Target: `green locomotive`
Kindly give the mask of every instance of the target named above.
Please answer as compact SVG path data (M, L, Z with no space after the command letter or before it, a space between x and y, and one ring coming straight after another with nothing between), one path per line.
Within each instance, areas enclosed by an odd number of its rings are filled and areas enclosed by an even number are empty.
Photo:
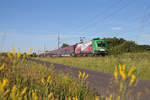
M100 55L104 56L108 54L108 52L107 45L105 41L98 38L92 40L91 41L82 43L78 43L75 48L75 54L78 55L92 55L93 56Z

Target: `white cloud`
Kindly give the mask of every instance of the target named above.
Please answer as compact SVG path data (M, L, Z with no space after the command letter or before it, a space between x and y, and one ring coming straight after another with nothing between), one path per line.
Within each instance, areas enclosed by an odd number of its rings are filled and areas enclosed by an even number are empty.
M113 27L110 29L115 30L122 30L122 27Z

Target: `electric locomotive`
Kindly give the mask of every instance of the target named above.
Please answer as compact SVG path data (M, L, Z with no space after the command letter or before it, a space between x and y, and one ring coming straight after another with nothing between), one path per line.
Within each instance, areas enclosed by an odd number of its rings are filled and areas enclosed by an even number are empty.
M76 48L75 49L75 54L78 55L82 55L85 56L83 55L88 56L97 56L101 55L104 56L108 54L108 52L107 45L105 41L98 38L92 40L91 41L77 44Z

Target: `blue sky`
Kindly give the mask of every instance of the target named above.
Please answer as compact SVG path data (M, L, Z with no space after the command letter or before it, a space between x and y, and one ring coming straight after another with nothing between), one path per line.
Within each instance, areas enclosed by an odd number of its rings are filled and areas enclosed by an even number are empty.
M132 40L139 44L150 44L150 26L149 28L150 22L149 18L150 14L150 0L0 0L0 42L1 48L4 48L4 51L11 50L11 47L20 48L22 52L26 51L31 47L36 51L43 51L44 44L47 50L52 50L57 48L57 35L60 34L61 39L60 43L74 44L79 41L79 38L83 36L86 37L86 42L94 38L98 37L102 38L107 37L115 37L124 38L128 40ZM4 30L7 30L6 34L4 36Z

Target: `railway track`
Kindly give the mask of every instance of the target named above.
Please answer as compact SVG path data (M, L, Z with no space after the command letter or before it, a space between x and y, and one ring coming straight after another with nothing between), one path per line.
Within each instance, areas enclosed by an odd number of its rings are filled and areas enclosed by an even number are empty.
M31 60L39 64L43 64L47 66L48 67L52 64L54 65L54 69L56 72L56 73L60 71L64 73L65 74L67 74L72 75L72 76L77 78L78 76L78 71L85 72L89 74L88 83L89 81L89 88L94 90L95 94L98 96L105 96L111 93L115 93L118 88L116 87L112 87L112 84L113 74L111 73L102 72L96 71L80 68L73 66L68 66L60 64L52 63L46 61L36 60L33 59ZM139 81L136 87L133 88L133 93L132 95L136 97L138 93L143 93L141 94L140 94L140 98L139 100L150 100L150 81L146 80L139 80ZM138 98L134 99L134 100L138 100L137 99Z

